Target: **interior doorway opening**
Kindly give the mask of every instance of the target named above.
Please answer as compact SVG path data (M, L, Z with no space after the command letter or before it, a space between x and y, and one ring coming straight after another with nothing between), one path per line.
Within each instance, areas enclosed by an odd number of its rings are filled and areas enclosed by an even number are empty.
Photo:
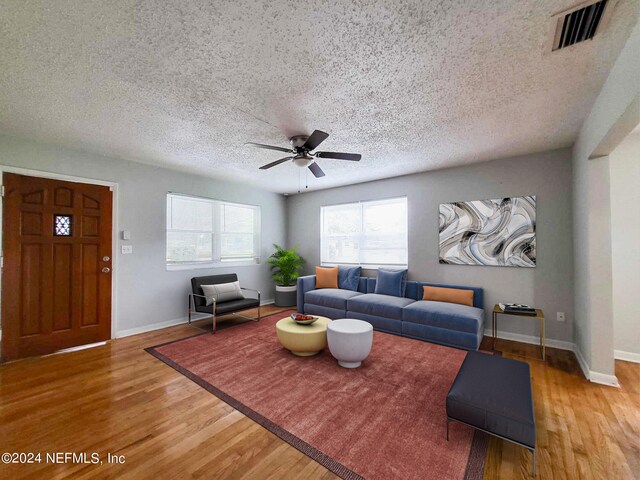
M635 300L640 292L640 211L638 207L640 203L640 124L637 125L609 155L611 211L611 239L613 323L614 357L618 360L640 362L640 319Z

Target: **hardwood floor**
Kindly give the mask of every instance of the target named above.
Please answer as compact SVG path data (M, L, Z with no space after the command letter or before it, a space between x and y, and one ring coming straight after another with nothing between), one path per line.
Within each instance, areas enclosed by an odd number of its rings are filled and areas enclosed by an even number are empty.
M143 348L196 334L194 329L182 325L112 341L101 347L14 362L0 367L0 452L41 452L43 463L26 465L0 465L0 478L165 478L328 479L336 477L318 464L147 353ZM526 358L532 370L538 437L538 478L603 478L611 479L640 478L640 365L616 361L617 374L622 387L618 389L589 383L582 377L572 353L548 348L548 362ZM525 449L493 438L490 442L484 478L530 478L531 455ZM80 452L101 454L102 464L46 464L45 452ZM520 355L534 355L538 352L532 346L500 340L496 347L506 356L521 359ZM124 456L125 464L107 464L107 453ZM265 314L278 312L277 307L267 307Z
M547 362L522 356L533 357L539 354L538 347L504 340L498 340L495 348L502 351L504 356L526 361L531 367L537 434L538 450L537 457L538 477L546 479L640 479L640 365L616 360L616 374L621 385L620 389L591 383L584 378L572 352L547 348ZM523 449L511 443L491 438L485 468L484 479L530 478L530 454ZM482 345L490 345L491 338L485 338Z

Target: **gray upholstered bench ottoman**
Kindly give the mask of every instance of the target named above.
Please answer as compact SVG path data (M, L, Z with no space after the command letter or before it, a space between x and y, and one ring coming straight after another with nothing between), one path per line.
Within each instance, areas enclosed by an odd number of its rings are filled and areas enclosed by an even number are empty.
M535 476L535 459L536 441L535 422L529 364L493 355L470 351L467 355L446 398L447 426L447 441L450 421L457 421L520 445L530 450L533 455L533 476Z

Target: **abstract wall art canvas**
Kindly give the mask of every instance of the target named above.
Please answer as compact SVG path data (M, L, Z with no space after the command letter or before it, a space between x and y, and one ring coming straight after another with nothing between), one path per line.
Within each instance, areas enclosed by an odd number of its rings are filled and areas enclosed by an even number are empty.
M526 196L497 199L472 201L441 204L439 208L439 250L440 264L475 265L517 267L536 267L536 196Z

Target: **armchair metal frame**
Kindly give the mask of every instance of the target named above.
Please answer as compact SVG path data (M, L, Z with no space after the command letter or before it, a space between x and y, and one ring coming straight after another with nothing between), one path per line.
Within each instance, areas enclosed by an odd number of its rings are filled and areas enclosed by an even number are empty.
M199 297L206 300L207 297L203 295L190 292L188 295L188 325L189 325L202 331L209 331L196 325L192 324L192 316L199 313L204 314L203 312L197 312L195 305L195 297ZM257 293L258 307L257 305L258 313L258 318L253 318L238 314L237 312L227 312L229 314L257 322L261 319L261 292L258 290L241 287L241 290ZM213 326L212 334L216 332L217 320L217 315L216 311L217 303L214 297L213 303L212 327ZM255 307L250 307L249 309L257 308ZM241 309L240 312L247 309ZM227 316L227 313L222 314ZM198 320L205 319L203 318Z

